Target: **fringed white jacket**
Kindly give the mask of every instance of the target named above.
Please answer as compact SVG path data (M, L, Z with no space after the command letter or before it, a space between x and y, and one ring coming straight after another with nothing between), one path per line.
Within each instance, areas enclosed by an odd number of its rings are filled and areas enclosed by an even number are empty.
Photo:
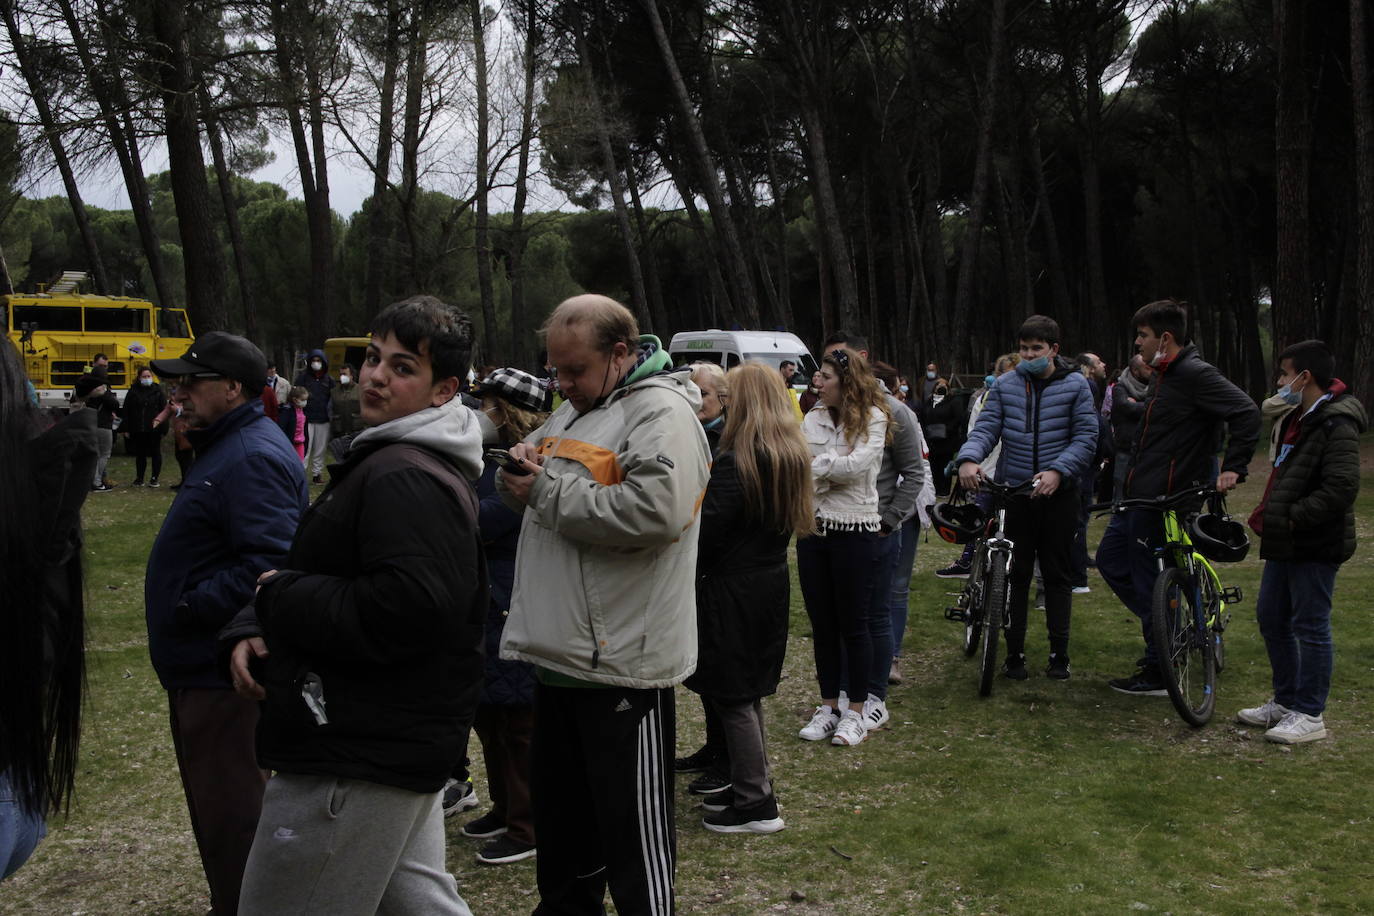
M816 515L822 529L842 531L877 531L880 526L879 501L876 484L883 456L888 419L877 407L871 409L866 430L854 444L847 441L842 427L836 426L827 407L818 403L804 418L803 431L813 456L812 462Z

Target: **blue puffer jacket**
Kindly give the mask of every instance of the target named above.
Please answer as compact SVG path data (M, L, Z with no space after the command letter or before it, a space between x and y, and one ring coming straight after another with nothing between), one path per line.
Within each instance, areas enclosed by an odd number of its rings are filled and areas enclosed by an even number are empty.
M217 665L218 631L253 598L258 576L265 571L282 567L309 497L301 461L275 424L264 416L262 403L257 398L227 413L208 428L187 433L198 454L161 526L149 556L145 579L145 607L152 663L164 687L230 688L228 681Z
M996 479L1014 487L1044 470L1056 470L1066 481L1079 479L1093 460L1099 432L1091 390L1085 377L1069 361L1056 357L1055 372L1048 380L1030 379L1014 370L999 377L991 388L975 424L956 459L956 465L965 461L981 462L1000 439L1002 446Z
M485 673L481 703L496 705L528 705L533 703L535 680L533 665L525 662L502 660L499 650L505 622L509 611L515 571L515 561L522 516L504 505L495 488L496 465L488 460L476 487L479 500L479 531L487 564L490 593L485 632Z

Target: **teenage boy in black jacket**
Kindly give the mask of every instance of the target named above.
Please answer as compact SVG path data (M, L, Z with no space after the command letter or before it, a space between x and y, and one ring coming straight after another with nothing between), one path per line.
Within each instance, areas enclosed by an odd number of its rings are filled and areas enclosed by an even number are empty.
M1200 358L1187 333L1188 318L1185 303L1163 299L1140 308L1132 319L1141 356L1155 370L1137 432L1121 496L1125 499L1156 497L1214 482L1217 492L1228 492L1243 481L1259 435L1260 410L1248 396ZM1144 696L1167 696L1151 637L1151 600L1158 567L1152 552L1162 540L1162 515L1149 509L1115 513L1100 543L1096 558L1099 573L1126 607L1140 618L1146 646L1144 662L1135 674L1110 681L1110 686L1119 692ZM1216 457L1224 430L1230 430L1225 453L1217 473Z
M1293 408L1280 423L1279 446L1263 499L1250 517L1250 525L1261 538L1261 557L1266 560L1255 612L1271 663L1273 697L1259 706L1240 710L1237 717L1242 723L1264 727L1267 740L1287 744L1312 742L1327 737L1323 714L1329 691L1333 657L1330 622L1336 572L1356 551L1354 504L1360 485L1359 437L1369 423L1361 403L1335 375L1334 357L1323 341L1309 340L1290 346L1280 354L1280 397Z
M342 464L330 466L330 484L302 519L284 569L263 574L255 601L222 636L234 642L230 671L239 692L264 701L257 739L260 764L273 770L242 888L242 912L469 914L446 865L440 789L463 753L462 738L473 718L483 679L482 643L488 593L472 480L482 473L481 431L474 414L456 396L471 359L472 327L465 314L430 297L420 296L391 305L376 317L361 375L361 412L370 428L352 439Z

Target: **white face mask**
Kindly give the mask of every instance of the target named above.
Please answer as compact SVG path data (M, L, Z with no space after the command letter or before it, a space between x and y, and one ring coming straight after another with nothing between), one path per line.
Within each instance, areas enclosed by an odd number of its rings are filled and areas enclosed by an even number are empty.
M295 402L296 406L301 409L305 407L308 402L304 400Z
M352 380L350 376L345 374L340 376L340 382L342 385L346 385L350 384Z
M320 361L312 361L310 364L310 368L313 370L318 371L322 369L323 365Z
M153 379L150 377L144 377L139 379L140 384L144 386L151 386L153 383Z

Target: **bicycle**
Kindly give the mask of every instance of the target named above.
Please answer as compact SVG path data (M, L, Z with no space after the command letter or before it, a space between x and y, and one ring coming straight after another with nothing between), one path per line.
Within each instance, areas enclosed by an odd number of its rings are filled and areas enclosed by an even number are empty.
M1168 694L1179 715L1193 728L1205 725L1213 714L1216 697L1216 676L1225 665L1224 631L1230 619L1229 607L1243 600L1239 587L1224 587L1212 562L1238 562L1248 553L1249 541L1242 526L1226 515L1224 496L1208 485L1166 496L1124 500L1092 507L1094 511L1109 509L1112 513L1136 509L1161 512L1165 540L1153 552L1159 568L1151 600L1151 636ZM1193 510L1180 519L1183 506L1205 501L1209 510L1205 515Z
M938 534L947 541L958 544L975 543L974 555L968 578L954 605L945 609L946 619L964 622L963 652L970 657L981 650L979 673L979 696L990 696L996 671L999 633L1009 626L1009 579L1014 543L1005 536L1006 505L1011 498L1030 494L1034 490L1031 480L1013 488L984 478L979 487L986 487L992 498L993 511L985 515L980 508L967 502L959 502L959 491L947 502L933 507L932 516Z

